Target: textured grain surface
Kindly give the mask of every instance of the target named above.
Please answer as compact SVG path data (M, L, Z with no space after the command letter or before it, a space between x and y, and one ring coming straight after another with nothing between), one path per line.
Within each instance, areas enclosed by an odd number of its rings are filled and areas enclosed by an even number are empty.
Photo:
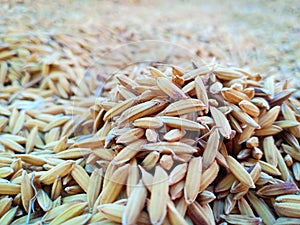
M3 2L0 12L0 224L34 224L41 221L53 224L93 224L152 224L278 224L299 223L300 137L299 68L299 49L298 5L290 2L257 2L212 1L204 3L191 1L187 4L179 1L167 2L127 1L99 2L89 0L84 3L64 1L50 3L25 1Z

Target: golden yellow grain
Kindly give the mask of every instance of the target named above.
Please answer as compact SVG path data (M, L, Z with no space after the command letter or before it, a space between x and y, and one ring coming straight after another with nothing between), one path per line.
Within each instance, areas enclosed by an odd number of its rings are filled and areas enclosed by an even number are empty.
M217 162L215 160L207 169L203 171L202 175L201 184L199 190L199 192L202 192L204 190L214 181L218 174L219 170L219 166Z
M154 152L150 152L143 160L140 165L145 168L145 169L149 171L150 170L155 167L158 162L160 155L160 153L156 151L152 151Z
M119 93L125 100L136 97L136 95L132 92L125 88L124 86L119 85L118 84L117 89Z
M73 178L84 191L87 192L89 183L89 178L90 178L86 171L82 166L78 165L75 164L72 169L71 172L71 174Z
M188 130L193 131L198 131L206 128L202 125L198 123L191 120L186 119L182 118L167 116L159 116L159 120L160 118L163 122L164 123L169 126L172 127L180 129Z
M152 224L161 224L165 218L167 213L167 204L169 187L168 184L168 175L160 166L156 166L151 191L150 202L149 200L148 208L150 219Z
M288 195L284 195L276 197L276 202L289 202L300 203L300 196L296 194L286 194Z
M262 170L263 171L271 175L278 176L282 175L281 174L279 170L277 168L270 164L264 161L260 160L255 160L250 158L246 161L253 163L257 163L258 161L260 165Z
M278 134L282 131L282 128L279 127L274 125L272 125L269 127L260 129L255 131L255 135L258 136L272 136Z
M31 181L29 176L26 171L23 171L22 174L21 190L21 194L22 202L24 208L26 212L28 212L30 207L30 202L34 195L34 193L33 189L31 185Z
M170 174L168 179L169 185L172 185L178 182L184 178L186 174L188 166L188 164L187 163L184 163L180 164L173 168L173 169Z
M71 119L69 116L60 116L62 117L57 117L57 118L53 120L43 128L44 131L48 131L55 127L57 127L61 126Z
M0 131L3 131L6 126L7 126L8 122L8 118L4 117L0 117Z
M16 195L21 192L21 185L10 183L0 183L0 194L5 195Z
M83 224L87 223L90 219L92 215L93 214L83 214L85 215L77 216L75 217L62 223L62 225L70 225L79 224Z
M65 186L64 190L67 194L71 195L75 195L83 192L83 189L78 185L71 185L66 187Z
M43 121L35 119L28 119L27 121L26 119L25 125L27 128L32 129L35 127L37 127L39 131L45 130L43 129L46 127L47 123Z
M281 195L288 194L294 194L298 192L299 191L298 187L294 184L285 182L285 183L274 184L270 184L266 185L258 190L256 193L258 195L264 197L268 197Z
M203 205L207 204L216 199L216 196L214 195L215 194L209 191L205 190L202 192L201 192L197 198L197 201L202 205Z
M146 171L143 167L139 165L140 166L138 166L141 172L142 176L142 180L144 184L147 188L150 192L151 191L153 182L153 175Z
M0 218L9 210L13 201L14 200L10 197L2 197L4 198L0 199Z
M248 186L252 188L255 188L255 185L251 176L250 175L240 163L235 159L231 156L227 156L226 159L227 162L229 166L230 170L240 182L242 182Z
M115 152L110 149L100 148L95 148L97 149L93 149L92 154L93 154L98 157L102 159L111 161L114 157L116 155Z
M199 76L207 74L211 72L211 68L209 66L205 65L201 66L196 69L190 71L186 73L182 76L185 80L189 80L194 79L198 76L201 77Z
M58 152L59 153L55 154L56 157L62 159L73 159L82 158L91 153L93 152L88 148L71 148L66 150Z
M208 113L208 110L209 104L207 92L203 82L200 76L197 76L195 79L195 85L196 95L199 100L201 100L206 107L205 113ZM199 70L201 68L200 66ZM205 73L207 71L206 69Z
M146 129L145 135L148 142L153 142L153 143L157 142L158 138L158 132L154 129Z
M281 203L275 202L274 207L278 212L279 213L283 216L298 218L300 217L300 203L298 202L279 202Z
M184 191L185 181L183 180L180 181L170 186L170 196L172 200L174 200L178 198L182 198L180 197L184 196L184 192L183 189Z
M235 199L233 194L232 193L228 194L225 198L224 205L224 213L228 215L228 214L232 213L233 210L236 204L236 199Z
M117 143L128 144L143 137L144 133L145 133L144 129L140 128L134 128L127 131L126 131L118 137L116 141Z
M173 167L174 163L173 157L170 155L165 155L167 154L163 155L162 155L159 161L160 166L164 169L166 170L170 170Z
M293 173L296 180L299 181L300 179L300 163L298 162L294 162L292 166Z
M64 209L64 213L61 213L54 218L49 224L54 225L62 224L64 222L72 218L73 218L82 214L84 210L87 205L87 203L77 203L73 205L70 205L65 211Z
M220 143L220 137L219 132L216 128L215 132L214 130L210 136L209 136L206 147L203 154L203 168L205 169L211 165L214 161L218 152Z
M138 86L138 84L133 80L129 77L125 75L121 74L115 77L118 79L119 83L123 85L126 88L134 93L136 93L134 89L135 86Z
M51 199L53 200L57 199L60 195L62 191L62 181L60 177L58 176L57 176L52 186L51 193Z
M271 136L267 137L265 137L263 143L263 149L265 157L267 162L275 166L276 167L278 163L277 156L276 152L274 151L277 151L274 141L274 138Z
M280 217L275 221L274 225L291 225L298 224L300 223L300 219L298 218L284 217Z
M187 97L183 91L174 84L167 78L163 77L159 77L158 79L157 77L157 85L161 90L162 91L170 97L175 100L184 99L188 98Z
M279 121L275 121L273 124L282 128L291 128L299 126L300 124L298 121L286 120L281 120Z
M182 87L182 91L187 94L189 95L193 95L196 90L195 89L195 81L192 81L190 82L184 86Z
M185 154L185 153L189 154L197 152L197 150L191 146L183 143L181 142L156 142L158 143L153 143L145 144L141 147L145 150L154 151L158 151L164 153L168 153L173 152L177 154Z
M98 207L98 210L105 215L105 217L109 219L108 224L112 224L109 222L115 222L118 224L122 223L122 216L124 212L125 208L125 206L120 204L116 204L105 204ZM142 212L139 216L137 220L137 224L146 225L152 224L150 223L148 214L144 212ZM105 222L104 224L106 224ZM116 223L112 223L114 224Z
M221 215L221 218L225 220L227 222L231 224L260 224L262 221L263 220L259 217L254 217L246 215L228 214L230 215Z
M103 116L104 121L108 120L120 114L124 111L133 106L135 99L136 98L131 98L117 104L110 109L105 113L104 118Z
M288 181L290 180L290 173L288 168L280 152L276 149L276 152L275 153L277 157L278 163L278 168L281 174L281 176L282 180L287 182ZM296 165L297 162L294 162L293 166ZM294 175L294 176L297 181L297 178L295 174Z
M232 110L231 114L239 121L243 123L245 123L252 127L257 128L255 129L260 129L260 125L252 118L247 114L243 112L242 111L240 108L234 105L231 105L232 109Z
M56 153L58 153L65 150L67 147L67 140L68 140L66 136L63 137L59 140L58 140L53 148L53 151Z
M267 205L262 199L257 198L257 196L250 191L250 192L247 193L247 197L249 201L255 210L258 215L262 218L263 222L264 223L268 225L273 225L275 221L275 218L271 210Z
M12 208L4 214L0 219L0 224L7 225L11 224L12 221L14 217L17 212L18 206Z
M143 147L144 149L144 144L147 142L143 139L139 140L134 141L136 142L131 143L124 148L114 157L113 161L117 164L121 164L128 161L134 157Z
M186 134L185 130L177 129L173 129L171 130L164 135L163 138L164 140L172 142L174 141L178 141Z
M259 108L256 105L251 102L247 100L241 100L243 101L239 102L239 106L242 110L243 111L249 115L253 117L258 117L260 113L260 112Z
M123 112L118 120L118 123L122 126L123 126L129 122L133 121L139 118L153 114L160 111L165 108L168 103L166 100L156 99L154 99L149 101L141 103L129 108Z
M88 204L90 211L92 210L95 202L100 193L102 185L103 175L103 169L97 169L95 170L94 170L89 178L87 192L87 198Z
M247 95L243 93L240 91L236 90L232 88L228 88L224 87L221 92L225 100L231 103L235 104L239 104L241 101L246 100L250 100Z
M295 114L289 106L285 104L282 104L282 112L283 116L286 120L290 120L296 122L300 122L298 121L297 120ZM289 129L293 135L295 135L298 139L300 136L300 127L299 125L294 127L289 128Z
M30 154L16 154L14 155L16 158L20 158L22 161L32 165L38 166L42 166L42 165L46 164L45 158L44 160L43 157L38 156Z
M130 165L128 175L126 186L126 192L127 196L129 196L136 184L139 182L140 178L140 173L136 159L132 159L129 164Z
M5 166L1 168L0 169L0 178L4 178L10 176L13 172L14 174L14 170L10 167L6 166L8 167Z
M39 179L41 182L48 185L53 183L55 180L57 176L63 177L69 173L70 173L74 164L74 162L72 161L66 161L59 164L48 171L45 172Z
M54 207L49 211L44 214L44 216L43 216L41 221L44 222L48 222L52 220L61 214L62 214L73 205L78 204L78 200L77 202L73 201L75 202L71 202L65 203L61 205Z
M169 200L168 201L167 205L168 207L168 212L167 217L172 225L179 224L184 225L188 225L188 223L185 219L184 216L181 215L178 211L174 205L174 203Z
M38 134L38 129L39 128L35 127L32 129L31 130L27 138L27 139L25 147L26 151L27 154L31 152L33 149L36 143L36 137Z
M256 215L253 212L252 208L251 207L245 198L244 199L243 197L239 199L238 202L238 209L240 210L241 214L250 216L254 217Z
M23 128L25 120L25 111L23 110L21 110L18 115L18 117L17 117L13 127L12 134L16 134Z
M185 199L188 204L190 204L195 201L196 198L198 194L198 192L200 188L201 183L202 163L202 157L193 157L189 162L187 171L186 176L185 182L184 193Z
M38 203L39 203L39 205L43 210L44 211L49 211L52 207L52 203L53 205L52 201L46 192L42 190L38 190L36 194L36 198Z
M236 179L234 175L232 174L234 173L228 173L227 175L222 178L220 182L219 181L215 187L215 191L218 192L223 192L229 190L233 184Z
M164 73L157 69L153 67L148 67L147 69L149 70L152 77L154 78L163 77L167 78L167 77Z
M4 85L7 75L8 69L8 65L6 61L2 61L0 67L0 84Z
M280 111L280 106L276 106L272 108L267 112L267 113L259 117L259 118L258 122L261 127L261 128L265 128L270 127L277 118Z
M217 127L220 132L222 136L228 139L230 138L231 132L231 128L229 123L226 117L221 111L214 107L210 107L210 111Z
M185 81L182 77L175 74L173 74L172 77L172 82L176 85L180 87L182 87L184 85Z
M175 116L182 115L190 113L199 111L205 109L206 107L201 100L189 98L189 99L180 100L175 102L174 102L168 106L167 106L163 112L164 115L169 116Z
M129 166L130 165L126 164L117 169L112 173L111 177L108 178L109 180L106 186L103 186L103 189L100 194L97 200L96 199L95 207L99 205L99 204L103 204L110 203L116 200L119 195L121 190L127 179L129 170Z
M283 151L290 155L291 155L291 157L299 161L300 159L300 155L299 150L291 146L284 144L282 144L282 147Z
M187 213L193 222L193 223L198 224L208 225L212 224L210 222L209 215L207 215L205 211L201 205L199 203L195 202L191 204L188 207Z
M236 132L241 134L243 131L240 125L236 119L231 115L229 114L228 116L229 122L231 126Z
M255 97L251 99L251 102L257 106L257 107L264 108L268 110L269 110L270 107L268 101L265 99L261 97Z
M122 217L122 223L125 224L135 224L138 219L139 216L144 207L146 201L147 193L146 187L143 184L141 180L140 180L138 184L134 187L128 198L128 200L124 211Z
M101 222L105 222L103 224L111 222L109 221L108 221L106 216L102 213L100 212L93 214L89 221L89 224L95 224L95 225L100 223L101 225ZM112 221L111 223L113 223Z
M230 68L229 69L225 68L217 67L219 68L213 69L213 73L220 79L225 80L232 80L241 78L245 77L243 76L245 75L237 70L234 70Z
M1 137L0 138L0 143L6 147L16 152L20 153L24 153L25 151L24 147L15 141L7 138Z

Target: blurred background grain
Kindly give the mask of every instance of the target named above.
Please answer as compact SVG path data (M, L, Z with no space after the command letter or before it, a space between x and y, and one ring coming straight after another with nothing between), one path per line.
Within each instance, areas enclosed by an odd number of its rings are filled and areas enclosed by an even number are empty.
M84 35L94 38L95 44L95 50L104 46L109 48L119 44L123 44L143 40L158 40L167 41L187 48L208 61L215 57L217 62L250 68L253 72L260 72L265 76L276 74L278 78L285 77L291 77L299 79L300 67L299 63L300 53L300 2L296 0L278 1L261 1L257 0L251 1L244 0L240 1L229 0L195 1L145 1L98 1L94 0L76 1L67 0L48 2L50 1L36 1L25 0L21 1L2 1L2 6L0 10L0 31L1 35L26 32L33 33L55 33L60 32L77 36Z

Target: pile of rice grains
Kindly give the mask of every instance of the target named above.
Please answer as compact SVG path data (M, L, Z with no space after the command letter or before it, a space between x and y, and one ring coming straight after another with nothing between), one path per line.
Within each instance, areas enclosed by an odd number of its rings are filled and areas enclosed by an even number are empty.
M300 198L299 191L300 169L300 101L293 97L296 90L291 88L289 81L278 81L273 77L264 78L259 74L252 73L239 68L225 67L215 64L193 64L188 68L170 64L156 65L137 64L120 71L105 82L87 71L93 60L89 40L62 35L45 36L41 35L9 35L1 38L0 49L0 224L140 224L170 224L174 225L195 224L278 224L300 224ZM103 85L103 94L97 97L94 91Z

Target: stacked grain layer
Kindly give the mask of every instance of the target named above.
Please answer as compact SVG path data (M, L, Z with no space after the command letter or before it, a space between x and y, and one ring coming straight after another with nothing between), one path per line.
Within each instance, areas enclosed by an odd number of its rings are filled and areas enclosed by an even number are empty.
M225 68L216 64L206 65L195 63L189 68L182 68L178 65L153 65L137 64L119 72L104 84L100 77L85 72L94 64L90 40L73 38L66 35L30 35L9 35L1 38L0 47L0 99L1 103L0 110L0 224L173 224L300 224L300 198L299 194L300 166L300 101L293 97L294 90L287 81L277 81L273 76L263 80L261 75L251 73L239 68ZM102 97L95 95L100 85L104 85Z

